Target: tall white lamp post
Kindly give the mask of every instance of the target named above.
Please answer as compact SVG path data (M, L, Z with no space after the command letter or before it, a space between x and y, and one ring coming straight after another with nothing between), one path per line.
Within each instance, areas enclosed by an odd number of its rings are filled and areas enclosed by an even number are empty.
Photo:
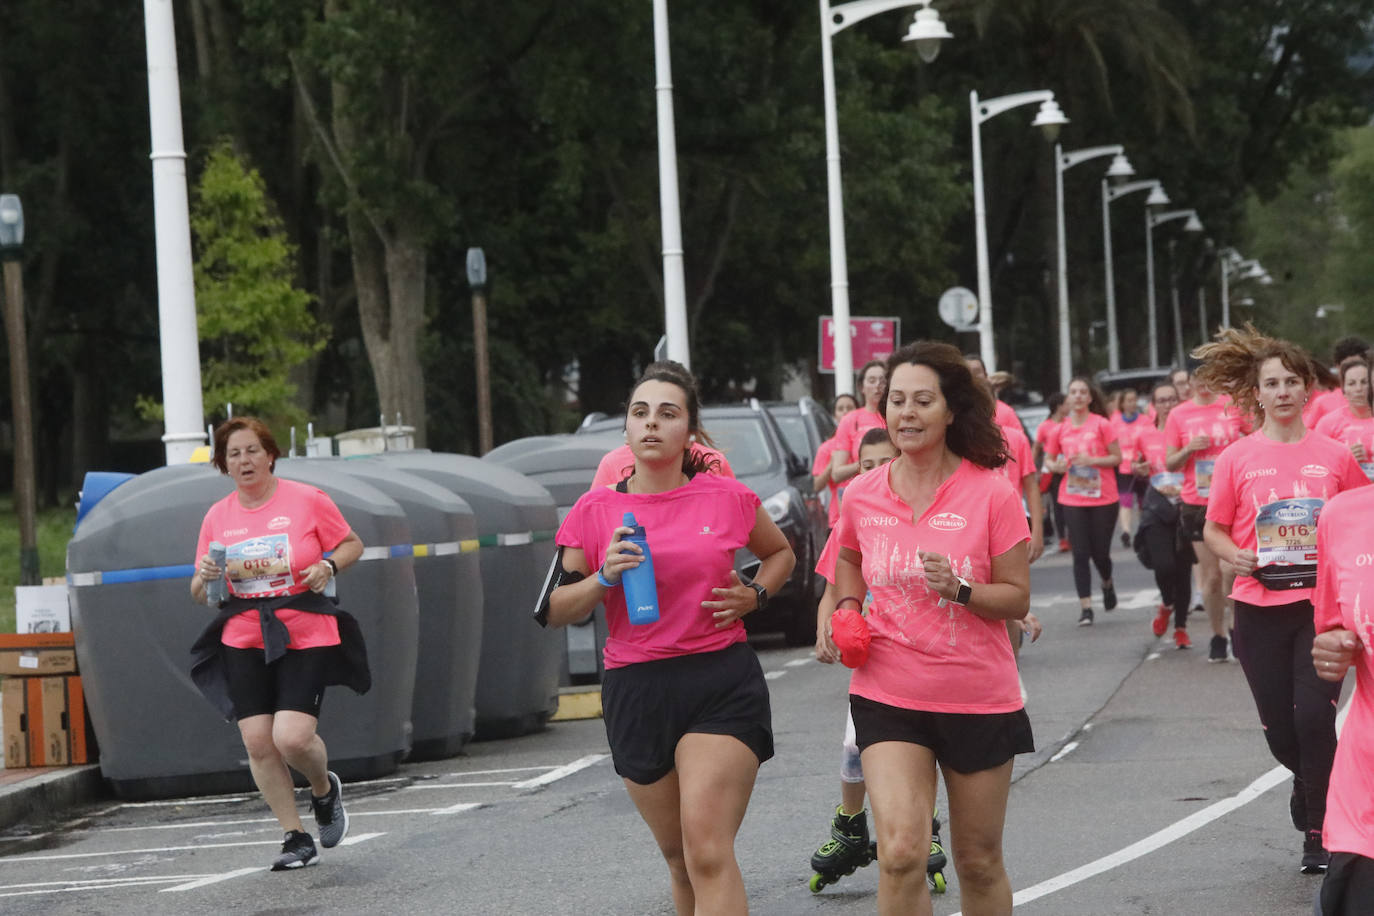
M1149 311L1151 368L1159 367L1158 343L1156 329L1156 301L1154 271L1153 230L1158 225L1180 219L1186 219L1184 230L1191 232L1202 232L1203 226L1194 209L1182 209L1156 214L1146 211L1147 292L1147 307ZM1181 329L1175 332L1181 335Z
M1234 275L1236 280L1257 280L1263 285L1269 285L1273 283L1272 277L1256 259L1246 260L1233 248L1223 248L1219 253L1221 307L1222 311L1221 324L1222 328L1231 328L1230 313L1229 284L1230 278Z
M1120 351L1117 324L1111 234L1110 203L1122 196L1147 189L1151 192L1146 202L1147 207L1168 205L1170 201L1159 180L1144 180L1113 186L1105 178L1102 182L1102 199L1107 332L1109 351L1109 369L1117 372L1120 368ZM1151 352L1154 351L1156 328L1154 315L1151 311L1149 318L1149 336Z
M928 0L854 0L831 7L829 0L820 0L824 107L825 121L833 331L834 335L835 394L854 394L854 379L842 191L836 96L832 43L833 36L849 26L886 11L908 7L920 7L903 41L912 41L924 62L932 62L938 54L941 41L952 37Z
M1060 390L1067 391L1072 374L1069 304L1067 276L1065 210L1064 201L1063 176L1065 171L1083 162L1106 156L1114 157L1106 173L1107 179L1123 179L1134 175L1134 170L1125 156L1122 145L1099 146L1065 153L1057 143L1055 147L1058 263L1058 307ZM1108 328L1109 335L1114 334L1114 328Z
M668 357L690 369L690 363L677 164L667 0L653 0L653 15L655 42L655 83L658 149L665 320Z
M1043 90L1018 93L982 101L975 90L970 93L974 179L975 222L977 255L980 352L981 359L990 374L996 369L992 303L981 148L981 124L997 115L1012 108L1040 102L1040 108L1031 126L1043 129L1048 140L1054 142L1060 127L1069 120L1061 110L1051 91Z

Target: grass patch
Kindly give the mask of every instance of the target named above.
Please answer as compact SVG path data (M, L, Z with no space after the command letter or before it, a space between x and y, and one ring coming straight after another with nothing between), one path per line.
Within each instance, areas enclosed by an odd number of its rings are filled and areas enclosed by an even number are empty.
M12 494L4 494L0 499L0 593L0 633L15 633L16 621L14 587L20 584L20 541L18 517L15 513ZM37 521L37 530L40 570L42 577L64 576L66 548L75 524L76 510L69 502L63 506L39 511Z

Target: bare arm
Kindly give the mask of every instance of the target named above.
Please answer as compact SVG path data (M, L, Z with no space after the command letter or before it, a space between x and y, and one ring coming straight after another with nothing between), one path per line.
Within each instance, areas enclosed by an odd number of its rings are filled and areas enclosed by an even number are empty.
M971 583L971 594L967 609L981 617L997 620L1024 618L1029 611L1029 565L1028 552L1019 542L1006 552L992 558L990 581L986 583ZM920 555L925 567L927 585L944 599L951 600L958 594L958 581L949 565L948 558L939 553L922 551Z
M1224 562L1234 567L1236 575L1248 575L1254 571L1257 566L1257 554L1253 551L1240 549L1234 542L1231 536L1231 526L1208 519L1205 524L1203 533L1205 545Z
M764 587L770 595L776 593L786 582L796 562L796 558L785 537L763 507L759 505L747 547L762 562L752 581ZM735 570L731 570L729 585L712 589L715 599L702 602L703 607L712 612L717 629L726 626L757 608L758 596L754 590L742 582Z
M1039 486L1037 473L1032 472L1022 477L1022 488L1030 518L1031 537L1029 545L1028 562L1033 563L1040 558L1044 551L1043 528L1043 518L1044 514L1042 496Z

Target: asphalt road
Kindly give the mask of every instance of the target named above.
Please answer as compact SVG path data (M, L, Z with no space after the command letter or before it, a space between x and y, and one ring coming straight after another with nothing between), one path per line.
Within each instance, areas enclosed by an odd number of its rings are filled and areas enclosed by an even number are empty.
M670 914L666 868L610 765L601 721L559 722L536 736L470 745L464 756L404 767L392 778L344 786L352 822L349 838L313 868L285 874L266 871L281 837L261 800L241 795L128 806L109 802L71 813L54 824L25 826L0 835L0 913L272 913ZM1298 875L1301 838L1287 821L1288 778L1268 755L1239 665L1206 663L1204 619L1189 627L1200 648L1179 652L1148 629L1156 599L1150 579L1128 550L1115 551L1123 607L1080 630L1067 556L1049 556L1033 567L1034 609L1046 624L1045 636L1021 655L1038 750L1017 760L1005 834L1006 856L1020 914L1307 914L1320 879ZM809 855L823 838L835 803L847 680L842 670L820 665L805 651L762 640L756 644L772 690L777 756L762 768L737 847L755 914L866 913L876 909L877 867L869 866L815 896L807 888ZM935 897L935 914L958 912L958 878L951 866L948 893Z

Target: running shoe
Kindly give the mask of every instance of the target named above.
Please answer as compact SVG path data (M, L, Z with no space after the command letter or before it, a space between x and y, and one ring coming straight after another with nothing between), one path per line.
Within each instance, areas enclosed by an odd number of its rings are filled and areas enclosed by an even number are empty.
M1296 830L1306 832L1306 812L1305 789L1301 778L1295 776L1289 802L1291 820Z
M1191 648L1192 644L1186 630L1178 627L1174 632L1174 640L1176 649L1182 650Z
M1081 627L1091 626L1094 621L1094 615L1091 608L1083 608L1077 625Z
M1152 631L1156 637L1162 637L1167 631L1171 610L1166 604L1160 604L1157 609L1157 612L1152 623Z
M1214 635L1211 639L1208 659L1209 663L1224 663L1228 661L1228 655L1227 650L1228 642L1226 637Z
M1301 864L1301 873L1305 875L1317 875L1326 873L1330 859L1330 855L1322 844L1322 835L1320 830L1307 830L1305 834Z
M1069 552L1071 548L1068 539L1064 538L1060 538L1058 545L1058 548L1061 553Z
M1121 535L1121 540L1123 547L1129 548L1131 545L1131 536L1129 532L1125 532L1123 531Z
M271 871L278 871L301 868L316 864L320 857L310 833L294 830L286 832L281 852L272 863Z
M330 771L328 775L332 787L324 797L311 797L311 804L315 819L319 828L321 845L326 848L333 848L346 836L348 829L348 817L342 802L340 780L334 772Z
M1114 585L1110 585L1104 584L1102 591L1105 611L1109 612L1116 608L1118 603Z

